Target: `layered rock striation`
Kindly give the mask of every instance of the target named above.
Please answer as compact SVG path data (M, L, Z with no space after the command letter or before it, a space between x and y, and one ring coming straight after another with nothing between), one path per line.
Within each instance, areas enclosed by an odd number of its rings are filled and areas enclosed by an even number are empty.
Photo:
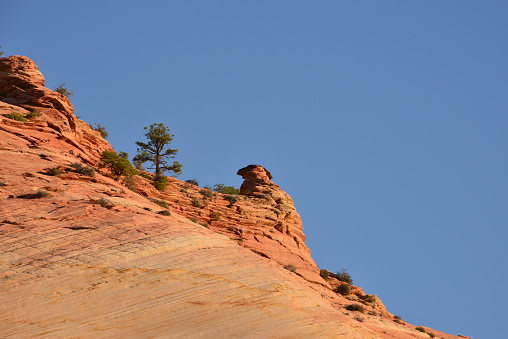
M388 313L379 300L352 286L348 296L333 291L343 283L333 278L323 279L307 248L300 218L289 195L272 182L271 174L260 165L250 165L237 172L245 179L239 195L226 195L200 188L169 177L170 186L163 192L157 191L145 177L137 176L115 180L99 165L101 152L113 149L95 130L74 116L72 105L65 97L44 87L44 79L33 62L24 56L0 58L0 274L0 337L20 338L283 338L424 338L430 336ZM352 303L364 305L364 312L345 310ZM21 114L27 121L18 121L4 116L13 113ZM425 330L443 338L457 337L426 328ZM77 170L76 163L93 168L96 172Z

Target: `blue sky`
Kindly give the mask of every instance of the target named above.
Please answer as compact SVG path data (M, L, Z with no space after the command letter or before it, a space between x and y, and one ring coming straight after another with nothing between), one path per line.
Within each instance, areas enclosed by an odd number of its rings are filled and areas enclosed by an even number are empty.
M63 82L76 94L71 98L77 113L84 121L106 125L114 149L136 154L135 141L143 141L143 127L161 121L176 135L172 146L179 149L177 160L183 164L182 180L197 179L202 186L222 183L239 187L241 179L235 171L254 162L265 166L274 176L274 182L291 194L302 217L312 255L320 267L335 271L344 266L365 292L379 295L389 310L411 323L476 338L504 338L506 311L508 193L507 129L508 125L508 44L508 4L504 1L200 1L0 1L0 44L6 55L25 55L33 59L46 77L46 86L52 88Z

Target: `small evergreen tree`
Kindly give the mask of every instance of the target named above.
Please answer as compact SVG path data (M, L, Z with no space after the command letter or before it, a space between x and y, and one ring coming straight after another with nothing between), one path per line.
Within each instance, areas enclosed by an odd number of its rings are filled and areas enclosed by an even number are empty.
M136 163L142 164L148 161L155 166L149 169L155 169L156 178L161 177L165 171L172 171L177 175L181 174L181 169L182 165L176 161L171 163L170 159L174 158L178 151L177 149L172 149L168 147L175 136L169 133L169 128L161 123L156 123L144 128L146 131L145 135L148 141L147 143L141 142L135 142L139 146L138 153L133 160Z
M66 88L66 86L64 82L54 89L54 90L59 93L67 97L74 95L74 93Z

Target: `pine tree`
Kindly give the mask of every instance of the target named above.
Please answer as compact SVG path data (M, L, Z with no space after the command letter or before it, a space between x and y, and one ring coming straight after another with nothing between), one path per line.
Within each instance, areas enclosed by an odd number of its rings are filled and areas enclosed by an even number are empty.
M177 149L172 149L168 147L175 136L169 133L169 128L161 123L156 123L144 128L146 131L145 135L148 141L147 143L141 142L135 142L139 146L138 153L133 160L136 163L144 163L148 161L153 163L154 167L148 169L155 169L156 179L162 176L164 172L171 171L175 173L175 175L180 175L182 165L176 161L171 163L170 159L174 158L178 151Z

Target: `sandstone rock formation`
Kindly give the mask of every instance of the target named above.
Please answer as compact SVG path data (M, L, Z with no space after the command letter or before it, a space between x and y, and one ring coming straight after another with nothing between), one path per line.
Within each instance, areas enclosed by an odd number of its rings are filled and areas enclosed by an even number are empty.
M170 186L163 192L157 191L146 178L139 176L114 180L99 165L101 152L113 149L99 134L74 116L72 106L66 98L44 87L44 79L33 62L25 57L0 58L0 244L0 337L19 338L423 338L430 337L387 312L380 300L353 286L349 295L335 294L334 289L343 284L335 279L324 280L306 247L301 220L290 196L274 183L268 171L259 165L246 166L237 173L245 179L239 195L226 195L200 188L169 177ZM95 176L76 171L75 162L95 168ZM29 118L24 123L2 116L14 112ZM425 330L443 338L458 338L426 327ZM351 304L363 305L364 313L344 309Z

